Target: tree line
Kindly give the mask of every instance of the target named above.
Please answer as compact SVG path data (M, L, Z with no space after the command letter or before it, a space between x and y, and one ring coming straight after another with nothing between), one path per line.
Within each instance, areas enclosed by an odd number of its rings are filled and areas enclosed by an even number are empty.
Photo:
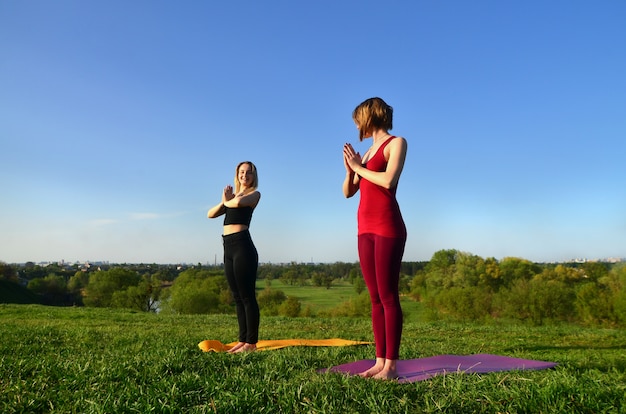
M626 326L626 262L617 264L594 262L578 264L537 264L521 258L506 258L499 261L492 258L484 259L478 256L454 250L442 250L434 254L430 262L410 280L410 295L425 304L434 317L448 316L463 320L512 319L529 322L535 325L556 321L562 321L593 325Z
M399 289L402 295L422 303L431 319L449 318L456 320L518 320L537 325L559 321L593 325L626 326L626 264L594 263L541 264L518 258L486 258L452 249L435 252L429 262L403 262ZM234 313L234 305L221 266L132 265L124 264L79 269L71 266L52 265L44 267L29 263L21 267L0 262L0 281L22 285L43 304L61 306L119 307L148 312L167 312L183 314ZM288 285L311 286L331 289L336 281L351 282L357 295L351 300L325 312L320 316L369 316L369 300L358 263L337 263L328 264L261 264L257 277L266 280L266 287L258 292L259 305L265 315L316 316L308 307L303 307L299 300L271 287L271 280L279 280ZM0 295L0 301L10 301Z

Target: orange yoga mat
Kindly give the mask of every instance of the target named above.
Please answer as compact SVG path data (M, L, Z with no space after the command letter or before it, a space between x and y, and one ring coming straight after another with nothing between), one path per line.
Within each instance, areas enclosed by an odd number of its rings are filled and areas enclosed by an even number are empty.
M354 341L336 338L331 339L293 339L271 340L261 340L256 344L259 351L266 350L273 350L291 346L347 346L373 344L372 342ZM217 340L204 340L197 345L203 352L226 352L237 344L237 342L233 342L228 344L224 344Z

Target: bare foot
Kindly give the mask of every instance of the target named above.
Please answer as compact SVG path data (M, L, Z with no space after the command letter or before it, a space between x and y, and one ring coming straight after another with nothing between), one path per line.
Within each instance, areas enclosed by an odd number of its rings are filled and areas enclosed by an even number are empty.
M236 352L245 345L247 345L243 342L238 342L236 345L227 351L229 353L234 353Z
M251 344L245 343L245 344L234 351L232 352L235 353L248 352L252 352L256 351L256 344Z
M392 380L398 378L397 367L397 360L393 360L385 359L383 368L379 372L375 374L372 378L376 379L387 380Z
M398 374L397 371L388 369L383 369L383 370L379 372L371 378L374 378L372 379L390 380L394 380L398 378Z
M373 377L374 376L381 372L384 368L385 363L385 359L381 358L377 358L376 361L375 365L370 368L369 369L358 374L360 377L365 378Z

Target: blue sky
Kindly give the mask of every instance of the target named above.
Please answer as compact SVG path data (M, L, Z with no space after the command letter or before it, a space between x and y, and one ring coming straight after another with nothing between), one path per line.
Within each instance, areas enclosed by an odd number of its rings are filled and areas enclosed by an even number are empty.
M556 261L578 258L626 257L626 2L618 1L346 1L158 1L7 0L0 2L0 181L0 261L101 261L138 263L221 263L221 219L207 220L205 211L220 200L222 188L232 182L237 162L250 159L258 166L262 197L250 228L262 262L356 262L356 213L359 198L343 199L342 144L349 141L363 154L370 140L360 143L350 113L362 100L378 95L394 107L394 133L408 140L408 156L397 194L409 232L405 261L427 260L439 249L456 249L485 257L520 257L535 261Z

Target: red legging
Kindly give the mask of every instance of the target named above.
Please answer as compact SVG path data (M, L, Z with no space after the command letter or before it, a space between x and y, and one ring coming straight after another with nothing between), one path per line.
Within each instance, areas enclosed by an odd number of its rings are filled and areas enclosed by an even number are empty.
M397 360L399 356L399 352L403 320L402 311L399 298L399 279L406 238L390 238L369 233L358 235L358 247L361 269L370 295L372 306L372 321L376 352L376 357Z

